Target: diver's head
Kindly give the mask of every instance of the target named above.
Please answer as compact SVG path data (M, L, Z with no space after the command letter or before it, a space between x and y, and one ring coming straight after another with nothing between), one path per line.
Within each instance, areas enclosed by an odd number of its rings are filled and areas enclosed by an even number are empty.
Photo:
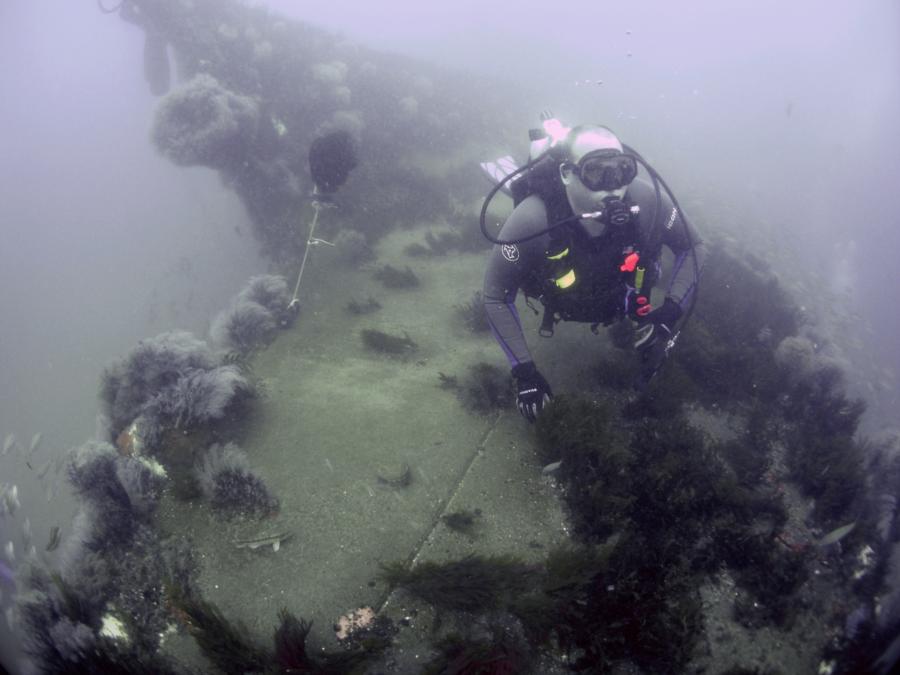
M579 214L602 212L608 213L615 208L621 209L626 190L637 174L637 164L633 157L623 153L623 146L614 133L603 126L586 126L572 128L565 143L566 155L559 167L560 177L565 188L569 203L574 213ZM606 217L581 219L582 225L594 236L601 234L608 222Z

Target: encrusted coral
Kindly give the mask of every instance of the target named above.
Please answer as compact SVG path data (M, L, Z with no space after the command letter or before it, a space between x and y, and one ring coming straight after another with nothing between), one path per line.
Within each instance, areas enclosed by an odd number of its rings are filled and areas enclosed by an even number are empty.
M262 480L251 470L245 453L232 442L223 446L215 445L209 448L198 461L195 468L195 474L202 492L210 502L213 508L226 517L245 515L259 517L271 514L278 509L278 501L269 491Z
M228 90L215 78L207 74L199 74L185 84L171 92L162 99L157 110L152 136L156 147L166 156L177 164L184 166L203 165L219 169L235 164L243 159L256 131L259 107L254 99Z

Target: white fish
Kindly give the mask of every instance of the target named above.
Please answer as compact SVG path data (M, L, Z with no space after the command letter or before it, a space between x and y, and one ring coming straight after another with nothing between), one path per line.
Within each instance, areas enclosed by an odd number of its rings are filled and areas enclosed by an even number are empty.
M856 525L856 520L850 523L837 528L828 533L815 543L819 546L827 546L836 543L845 537L853 531Z
M250 539L234 541L234 545L238 548L247 548L253 550L262 547L271 546L274 552L279 551L281 543L285 542L291 538L293 534L286 532L279 532L274 534L261 536Z
M12 541L8 541L4 548L4 553L7 559L11 563L15 563L15 549L14 545Z
M16 485L14 485L10 488L5 488L2 497L5 507L5 511L13 516L18 508L19 508L20 504L18 497L18 490Z
M9 628L11 631L15 629L14 616L14 605L12 605L6 609L5 614L5 618Z
M15 444L16 440L14 433L9 433L5 438L3 449L3 454L6 455L12 449Z
M36 432L32 438L29 448L29 453L33 453L39 448L42 438L42 432Z
M559 470L562 465L562 461L557 461L549 464L543 467L542 471L542 475L551 475L555 473Z

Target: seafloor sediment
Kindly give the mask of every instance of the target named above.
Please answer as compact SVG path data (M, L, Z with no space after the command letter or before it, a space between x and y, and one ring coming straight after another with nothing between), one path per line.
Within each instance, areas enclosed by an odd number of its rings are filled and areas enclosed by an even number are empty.
M162 527L169 533L192 538L202 564L200 583L205 598L217 604L229 619L241 621L260 644L267 644L281 606L313 622L312 639L317 647L338 648L332 625L346 611L370 604L403 626L382 666L392 672L414 672L429 657L434 615L426 605L400 589L391 593L378 578L379 565L396 561L453 560L468 554L512 554L536 563L568 536L558 485L542 475L532 428L520 419L513 406L489 415L470 412L441 383L440 374L462 376L471 364L486 361L505 368L502 355L488 333L472 334L461 322L454 306L467 301L479 286L485 257L481 253L412 258L401 252L408 243L422 240L424 227L392 233L377 245L377 265L410 266L423 283L415 290L386 290L371 277L376 264L353 267L339 264L332 248L315 249L304 280L303 307L298 322L252 360L253 376L263 383L263 393L242 442L254 467L281 501L280 513L268 520L221 521L206 506L167 501L162 508ZM739 594L725 571L703 586L703 634L688 672L716 672L736 665L789 672L814 672L826 637L826 616L839 599L827 566L820 565L803 595L808 605L791 627L746 627L733 620L733 605ZM553 341L531 340L535 353L559 393L591 389L590 375L573 353L598 355L611 348L605 335L595 336L581 326L562 326ZM411 337L417 349L394 357L366 350L358 334L363 327ZM233 541L261 533L283 531L294 534L281 548L237 549ZM463 509L480 513L472 536L450 530L440 516ZM186 636L166 640L165 649L187 662L199 658ZM358 316L344 310L348 301L372 296L383 306L379 311ZM711 435L728 433L718 415L696 414L691 418ZM407 465L411 472L408 486L394 486L378 478L399 473ZM538 319L523 309L523 320L535 326Z

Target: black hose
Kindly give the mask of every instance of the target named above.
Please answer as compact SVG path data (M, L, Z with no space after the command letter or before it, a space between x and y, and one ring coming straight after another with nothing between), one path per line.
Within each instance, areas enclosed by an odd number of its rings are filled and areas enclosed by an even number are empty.
M664 180L640 155L630 148L622 146L637 158L654 180L657 198L657 212L654 216L653 227L655 232L658 225L655 220L661 207L661 194L659 190L659 183L663 186L677 213L681 218L684 224L684 230L694 267L695 281L690 305L681 320L681 326L684 327L694 310L697 300L700 274L699 263L691 232L692 226L673 193Z

